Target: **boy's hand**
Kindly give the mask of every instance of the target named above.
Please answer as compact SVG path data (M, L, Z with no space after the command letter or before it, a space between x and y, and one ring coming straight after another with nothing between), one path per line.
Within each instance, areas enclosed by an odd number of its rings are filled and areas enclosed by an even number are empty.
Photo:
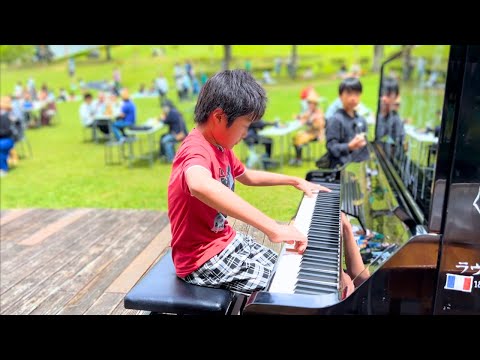
M308 240L306 236L300 232L297 228L292 225L281 225L279 224L271 233L267 235L271 241L275 243L279 243L284 242L288 244L295 244L294 249L301 254L306 250Z
M350 151L356 150L364 147L367 143L365 136L361 134L357 134L348 144L348 147Z
M328 188L305 180L297 177L297 181L294 185L294 187L304 192L308 197L312 197L314 193L315 194L321 191L322 192L331 192L331 189Z

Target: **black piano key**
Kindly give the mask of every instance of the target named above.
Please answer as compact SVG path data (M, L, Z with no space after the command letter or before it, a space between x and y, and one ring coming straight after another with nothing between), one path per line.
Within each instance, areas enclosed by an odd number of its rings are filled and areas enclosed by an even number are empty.
M298 277L298 281L303 280L307 280L319 282L324 283L329 283L336 286L338 282L338 276L335 274L328 274L320 273L312 271L303 270L299 272Z
M308 230L308 232L312 234L312 235L321 236L323 235L328 236L338 237L339 233L339 228L332 224L327 224L323 226L319 226L315 224L311 224Z
M315 230L314 231L310 231L307 235L308 239L316 240L320 241L337 242L338 244L338 238L339 238L338 234L332 233L334 234L326 233L319 232Z
M338 267L339 265L339 256L337 256L331 253L324 255L326 254L305 254L304 252L303 257L307 260L314 261L318 263L324 263L328 265L332 265L332 264Z
M301 281L299 280L295 286L295 290L300 288L304 289L317 290L324 290L328 291L333 292L338 290L338 286L336 285L314 283L302 280Z
M317 250L322 250L326 252L335 253L339 252L337 248L328 247L323 245L311 244L309 242L309 248Z
M333 293L335 291L332 291L328 289L324 290L325 289L311 289L300 287L299 287L295 289L295 293L301 294L312 295L324 295Z
M299 266L303 269L313 269L325 271L325 272L338 273L338 268L337 263L332 264L324 262L320 262L305 258L303 258Z
M331 248L337 248L338 250L338 243L335 242L335 241L324 239L313 238L309 238L307 247L308 246L310 246L312 244L318 246L325 246Z
M333 258L337 258L336 257L335 255L340 251L333 253L330 251L319 250L311 248L307 246L307 248L304 253L304 255L322 257Z

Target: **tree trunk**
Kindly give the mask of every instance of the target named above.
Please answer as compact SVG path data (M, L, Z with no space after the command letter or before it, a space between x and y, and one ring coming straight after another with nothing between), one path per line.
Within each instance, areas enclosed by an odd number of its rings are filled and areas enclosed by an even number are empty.
M383 59L384 55L384 45L374 45L374 56L373 61L372 72L378 72L380 71L381 63Z
M111 54L111 46L109 45L105 45L106 56L106 60L109 61L113 60L112 59Z
M292 45L292 52L290 62L288 66L288 71L291 78L294 79L296 78L296 74L298 63L298 46L296 45Z
M224 58L223 63L222 70L228 70L232 57L232 45L224 45Z
M409 80L412 73L413 67L413 65L411 57L411 51L413 47L413 45L404 45L402 46L403 56L403 78L404 82Z

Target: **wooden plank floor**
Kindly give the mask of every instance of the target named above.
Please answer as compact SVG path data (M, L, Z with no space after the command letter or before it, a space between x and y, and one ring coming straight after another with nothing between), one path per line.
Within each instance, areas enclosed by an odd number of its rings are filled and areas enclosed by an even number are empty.
M41 209L0 210L0 314L86 314L107 315L142 314L146 312L124 309L123 304L124 296L150 267L166 252L171 238L170 227L166 213L155 211L96 209L69 209L63 210ZM262 232L236 219L229 218L229 222L238 230L253 236L258 242L270 247L279 253L281 245L272 243Z

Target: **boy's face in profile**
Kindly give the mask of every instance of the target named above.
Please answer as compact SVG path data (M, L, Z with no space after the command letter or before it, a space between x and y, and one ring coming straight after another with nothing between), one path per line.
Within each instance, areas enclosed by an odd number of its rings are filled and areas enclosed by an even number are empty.
M351 111L356 108L357 105L359 104L360 100L361 93L356 91L352 91L344 90L340 96L340 99L343 105L343 108L347 111Z
M227 118L225 114L223 114L220 119L220 121L215 122L215 138L219 145L225 148L231 149L237 144L243 140L247 135L248 130L252 122L251 117L247 115L236 118L233 122L231 126L227 128Z

